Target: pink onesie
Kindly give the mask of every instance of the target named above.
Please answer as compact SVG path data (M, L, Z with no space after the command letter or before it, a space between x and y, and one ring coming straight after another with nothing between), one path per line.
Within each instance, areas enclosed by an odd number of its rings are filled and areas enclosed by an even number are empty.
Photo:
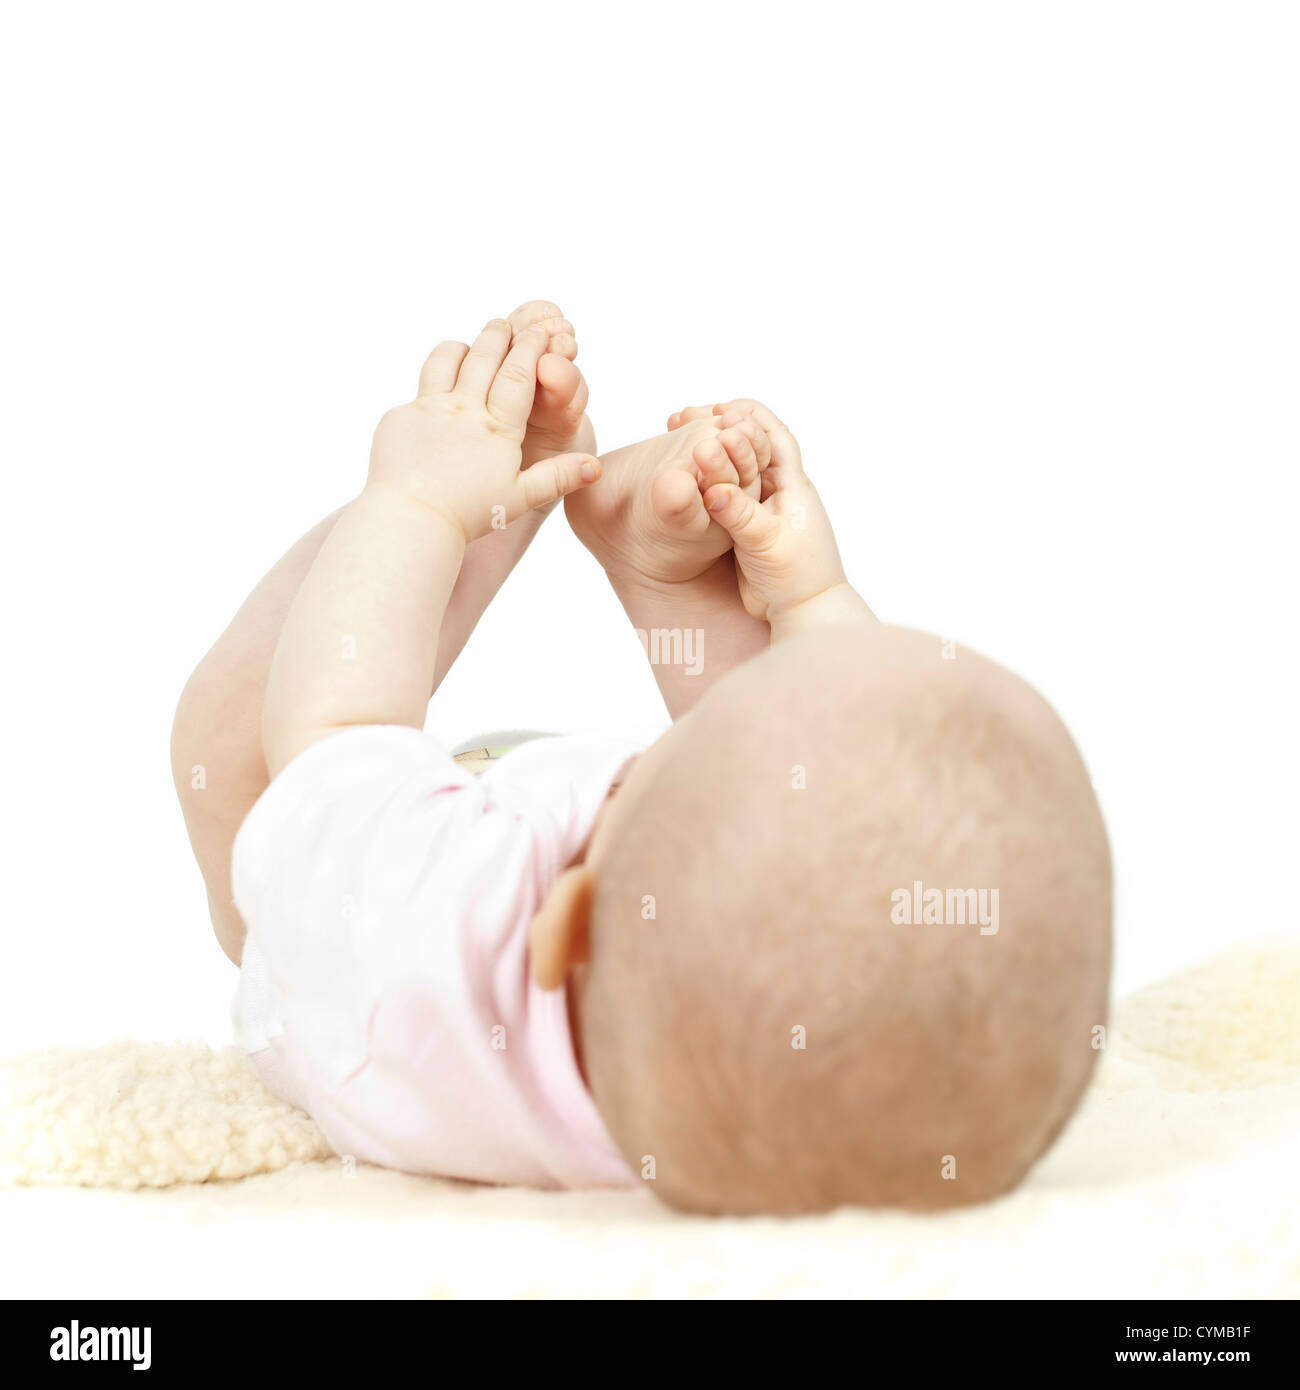
M268 1088L312 1114L336 1152L407 1171L491 1182L567 1188L632 1185L637 1181L611 1141L576 1063L564 989L543 992L529 972L528 925L553 882L583 846L612 785L644 745L605 736L542 737L516 748L477 777L463 770L436 740L408 727L364 727L335 733L306 750L278 775L248 815L234 842L233 895L248 929L234 1011L239 1040Z

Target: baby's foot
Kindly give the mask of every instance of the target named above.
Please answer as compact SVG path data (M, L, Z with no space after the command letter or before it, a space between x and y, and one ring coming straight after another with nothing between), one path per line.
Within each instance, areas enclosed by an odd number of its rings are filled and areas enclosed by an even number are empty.
M555 304L545 301L531 301L518 308L507 318L515 335L532 326L548 333L548 349L538 362L536 395L523 445L523 461L525 467L550 456L575 451L595 453L596 443L594 431L584 412L588 401L588 387L574 360L578 351L573 327Z
M730 536L707 514L701 494L717 483L731 483L757 498L761 474L771 456L766 430L740 409L716 415L692 412L688 421L675 414L668 433L602 456L602 480L565 503L571 527L615 582L631 579L660 583L680 583L698 577L731 548Z

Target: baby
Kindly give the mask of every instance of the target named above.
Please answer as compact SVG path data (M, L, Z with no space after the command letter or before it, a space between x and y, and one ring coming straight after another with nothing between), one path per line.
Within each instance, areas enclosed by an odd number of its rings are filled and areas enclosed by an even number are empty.
M473 345L442 343L423 366L417 397L379 422L364 490L295 546L257 588L185 688L172 737L175 775L221 945L242 968L235 1012L241 1041L269 1087L312 1113L337 1151L414 1172L552 1187L647 1185L675 1208L706 1213L802 1212L860 1203L935 1208L988 1199L1015 1186L1066 1123L1090 1075L1107 1010L1112 885L1106 835L1086 771L1063 725L1038 695L1003 668L936 638L880 624L846 581L829 522L786 426L751 399L678 412L663 436L596 458L571 324L540 301L488 324ZM558 499L643 634L702 633L703 663L651 661L674 724L650 747L599 736L480 739L459 761L423 730L428 702L491 598Z

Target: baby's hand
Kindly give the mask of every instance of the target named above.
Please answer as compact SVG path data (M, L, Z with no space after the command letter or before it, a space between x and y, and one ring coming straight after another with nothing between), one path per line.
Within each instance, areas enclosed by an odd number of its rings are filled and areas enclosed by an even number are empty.
M388 412L379 423L372 447L368 485L405 494L444 516L468 541L502 528L522 514L590 484L600 477L600 462L586 453L566 453L539 460L523 469L522 446L534 402L538 364L550 341L545 330L529 328L514 336L507 320L491 320L471 347L453 341L440 344L423 365L416 400Z
M739 592L748 614L775 625L790 612L833 589L847 584L830 522L815 489L803 471L799 447L790 431L768 408L755 401L744 399L711 407L712 412L725 420L735 414L747 415L761 425L770 440L771 461L761 475L761 493L757 499L734 485L722 482L703 489L704 503L711 519L727 531L733 542ZM692 418L706 408L698 407L683 413L683 418Z

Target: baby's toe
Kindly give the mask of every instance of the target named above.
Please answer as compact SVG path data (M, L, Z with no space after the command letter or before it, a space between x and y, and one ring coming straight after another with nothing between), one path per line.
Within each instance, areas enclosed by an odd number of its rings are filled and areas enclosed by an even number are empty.
M572 324L566 319L560 317L543 320L532 326L548 335L548 351L570 360L577 356L577 345Z
M536 300L527 302L517 307L507 318L516 333L525 328L541 324L545 320L562 317L562 312L558 306L549 301Z
M548 350L541 358L538 365L538 382L552 403L567 405L571 403L585 384L581 371L572 361L563 356Z
M692 474L682 469L670 469L658 475L651 484L651 499L654 516L665 532L681 537L695 537L707 532L711 523L710 518L704 506L700 485Z
M528 328L535 328L548 334L548 351L572 360L576 356L577 348L573 325L551 301L529 301L520 306L509 315L508 320L516 333Z
M715 413L721 416L735 414L751 418L766 429L781 428L782 423L771 409L753 398L738 398L714 407Z
M699 419L713 419L713 406L690 406L672 414L668 421L668 429L671 431Z
M549 442L571 441L578 433L589 398L588 386L579 368L564 356L549 351L540 358L537 368L537 387L530 423Z

